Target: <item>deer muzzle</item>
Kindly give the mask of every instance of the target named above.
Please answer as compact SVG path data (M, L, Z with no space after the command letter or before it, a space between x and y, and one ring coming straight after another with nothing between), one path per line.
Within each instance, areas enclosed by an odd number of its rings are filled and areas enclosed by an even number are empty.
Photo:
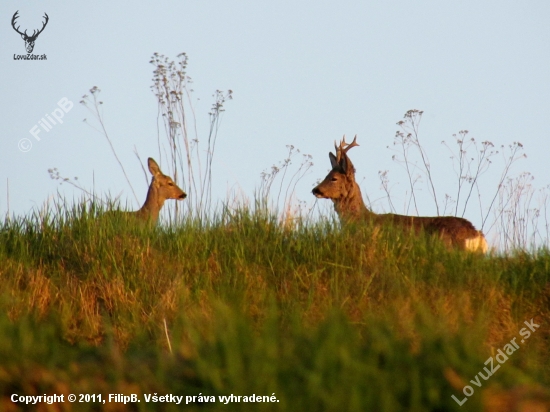
M324 198L326 197L323 193L319 186L316 186L312 191L313 195L318 198Z

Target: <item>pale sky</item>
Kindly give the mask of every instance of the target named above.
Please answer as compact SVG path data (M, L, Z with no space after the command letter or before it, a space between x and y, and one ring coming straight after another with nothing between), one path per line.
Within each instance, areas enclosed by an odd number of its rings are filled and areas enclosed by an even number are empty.
M181 51L189 55L188 74L192 77L199 138L206 139L209 110L215 90L233 90L234 99L226 104L214 162L214 199L225 200L228 190L237 188L252 199L262 171L283 160L290 144L313 156L314 166L296 187L296 198L314 203L311 190L330 168L328 154L337 138L358 136L359 147L350 152L365 199L382 199L378 170L389 170L397 212L402 212L407 180L386 146L392 145L398 122L409 108L424 110L420 133L442 194L455 182L448 152L441 143L465 128L478 141L488 140L498 145L521 141L529 158L515 164L513 172L530 171L538 188L549 184L548 163L550 136L547 120L550 109L550 2L542 0L388 1L158 1L131 4L111 1L71 2L3 0L0 4L0 27L2 147L0 151L0 217L8 211L8 182L10 213L24 214L42 205L58 191L69 200L81 196L79 191L51 180L47 170L56 166L64 177L78 177L80 184L98 193L119 195L137 210L138 206L105 138L82 121L92 116L78 103L91 87L99 86L107 130L141 203L148 188L133 150L135 145L142 158L157 157L157 104L150 89L153 66L148 62L155 51L174 59ZM14 60L14 55L26 55L24 42L11 26L12 15L19 10L18 25L30 32L41 27L44 13L49 15L48 25L36 40L34 54L47 54L47 61ZM64 98L75 104L58 124L35 140L30 130L58 108L58 102ZM420 214L428 215L436 213L424 184ZM502 168L495 164L486 177L488 194L501 174ZM475 208L464 215L479 227L481 221ZM374 202L375 212L389 211L386 200ZM33 147L22 153L17 144L26 137Z

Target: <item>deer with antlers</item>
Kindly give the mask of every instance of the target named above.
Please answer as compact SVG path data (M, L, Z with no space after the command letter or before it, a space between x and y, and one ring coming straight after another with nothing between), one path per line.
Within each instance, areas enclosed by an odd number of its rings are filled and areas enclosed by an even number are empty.
M16 21L18 17L18 11L16 11L12 18L12 26L15 31L20 34L25 42L25 46L28 54L32 53L34 48L35 42L40 33L44 30L49 20L48 14L44 13L45 21L42 28L39 31L33 30L33 35L29 36L27 34L27 30L24 32L19 31L19 25L17 28L15 27Z
M417 233L423 231L428 234L439 237L448 247L471 251L487 252L488 246L483 233L475 229L471 222L463 218L449 216L425 217L408 216L395 214L377 214L368 209L363 200L359 186L355 180L355 169L347 154L352 147L359 146L356 141L356 136L351 144L345 143L345 135L338 147L335 142L336 155L329 153L332 169L323 181L311 191L318 198L327 198L333 201L336 212L343 223L371 220L377 225L387 223L404 228L413 230Z

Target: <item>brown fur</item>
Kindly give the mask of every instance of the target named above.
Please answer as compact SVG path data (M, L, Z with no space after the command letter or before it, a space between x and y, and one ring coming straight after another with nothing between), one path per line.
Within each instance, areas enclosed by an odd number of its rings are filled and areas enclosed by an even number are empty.
M187 196L185 192L175 184L173 180L168 176L163 174L154 159L148 157L148 168L153 177L149 187L146 199L143 205L138 211L130 212L123 212L125 216L131 216L147 222L153 225L157 222L161 208L162 208L166 199L173 199L182 200Z
M353 147L358 145L355 138L351 144L346 144L344 138L336 150L336 155L329 153L329 157L333 168L321 183L313 189L312 193L319 198L327 198L332 200L336 211L343 223L356 222L370 219L377 224L388 224L411 229L418 233L422 230L428 234L438 236L446 245L464 250L479 250L483 252L487 252L487 244L481 231L476 230L472 223L465 219L451 216L439 217L420 217L391 214L376 214L368 209L363 200L359 186L355 180L355 169L346 152Z

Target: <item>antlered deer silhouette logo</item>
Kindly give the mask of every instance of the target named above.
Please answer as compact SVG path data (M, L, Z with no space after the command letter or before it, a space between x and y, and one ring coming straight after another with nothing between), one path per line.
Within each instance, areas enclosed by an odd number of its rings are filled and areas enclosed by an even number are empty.
M20 26L16 27L15 28L16 20L18 17L18 11L16 11L12 18L12 26L17 33L19 33L25 42L25 46L28 54L33 52L35 42L39 34L43 31L47 24L49 20L48 14L44 13L45 21L42 28L39 31L33 30L33 35L29 36L27 34L27 29L23 34L19 29Z

